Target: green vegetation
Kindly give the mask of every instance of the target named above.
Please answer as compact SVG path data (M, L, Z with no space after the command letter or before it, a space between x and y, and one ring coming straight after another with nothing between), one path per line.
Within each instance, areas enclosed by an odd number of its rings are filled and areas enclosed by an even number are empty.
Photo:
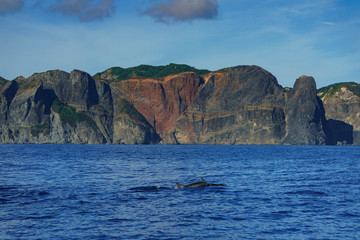
M119 102L119 113L123 114L127 114L128 115L133 119L137 121L146 121L143 115L137 111L135 107L129 103L126 99L121 98Z
M343 87L345 87L356 95L360 97L360 84L353 82L346 82L344 83L338 83L323 87L317 90L317 93L321 93L321 94L320 98L324 97L327 93L330 96L332 96L337 92Z
M95 122L87 115L83 113L78 113L74 107L65 105L62 103L57 99L55 99L52 106L52 110L56 112L60 115L60 120L64 123L66 123L73 127L77 124L75 123L83 122L87 122L94 130L98 130Z
M39 136L39 134L43 132L47 127L48 129L48 124L38 124L36 125L31 127L31 132L32 136Z
M170 75L176 74L184 72L194 72L198 74L203 75L211 72L208 70L200 70L190 66L183 64L172 64L174 63L165 66L161 66L141 65L136 67L126 68L117 67L111 68L103 72L95 74L93 78L100 79L102 74L107 73L111 75L107 80L114 81L120 81L133 78L137 78L141 79L146 78L151 78L160 79Z

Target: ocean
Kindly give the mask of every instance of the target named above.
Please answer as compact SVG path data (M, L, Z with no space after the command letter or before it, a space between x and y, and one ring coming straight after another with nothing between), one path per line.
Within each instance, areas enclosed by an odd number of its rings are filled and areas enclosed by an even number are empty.
M0 239L67 239L207 239L360 239L360 146L243 146L173 145L0 145ZM187 184L201 181L202 177L209 183L227 184L222 186L176 189L176 183Z

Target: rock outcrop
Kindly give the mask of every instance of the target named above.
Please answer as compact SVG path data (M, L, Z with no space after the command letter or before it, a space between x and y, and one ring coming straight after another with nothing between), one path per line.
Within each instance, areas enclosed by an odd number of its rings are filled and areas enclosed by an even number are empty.
M239 66L212 72L183 65L171 64L167 66L154 67L145 65L127 69L113 68L92 76L76 69L70 73L57 70L32 75L27 79L20 77L12 81L0 80L0 143L30 143L147 144L248 144L335 144L342 141L348 143L352 141L348 136L352 129L350 124L335 120L326 120L324 108L320 99L316 94L316 86L314 78L303 76L296 80L294 88L286 90L280 86L272 74L258 66Z
M81 71L75 70L70 73L59 71L49 71L45 73L35 74L27 79L18 78L6 84L0 92L1 117L0 122L0 143L81 143L98 144L109 143L142 144L158 143L159 138L150 125L132 118L126 111L114 116L114 107L112 95L109 85L101 81L96 81L88 74ZM115 136L122 135L121 139L114 139L114 128L119 130Z
M283 142L285 144L317 145L324 145L326 142L326 137L325 128L326 124L325 113L322 103L316 92L316 85L315 80L311 77L303 76L296 80L294 87L286 93L286 105L287 127L287 134Z
M326 137L323 129L324 113L316 93L315 83L312 78L298 79L293 89L286 93L284 89L278 84L276 78L268 72L257 66L240 66L209 74L207 84L201 89L191 105L178 120L173 131L174 141L183 144L298 144L325 144Z
M206 83L201 89L194 100L177 121L172 131L172 142L183 144L278 144L285 135L284 89L277 82L275 77L268 72L257 66L241 66L222 70L208 75Z
M129 101L145 118L149 124L151 124L159 135L165 140L168 136L169 132L178 118L184 112L188 105L192 102L204 81L202 77L194 73L185 73L169 76L163 80L147 79L132 79L111 83L111 88L118 94Z
M339 83L324 87L318 90L318 95L321 99L324 105L326 116L329 122L329 144L351 144L360 145L360 84L351 82L349 83Z
M5 84L6 85L7 82L9 82L5 79L1 77L0 78L0 93L1 91Z

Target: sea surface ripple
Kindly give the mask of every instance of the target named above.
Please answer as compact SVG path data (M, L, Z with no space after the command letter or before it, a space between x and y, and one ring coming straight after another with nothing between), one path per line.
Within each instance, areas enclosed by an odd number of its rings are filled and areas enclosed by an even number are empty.
M360 239L360 147L352 146L174 146L160 145L150 146L100 145L0 145L0 239L67 239L272 239ZM227 186L176 189L176 182L187 184L200 181L202 177L210 183L221 183Z

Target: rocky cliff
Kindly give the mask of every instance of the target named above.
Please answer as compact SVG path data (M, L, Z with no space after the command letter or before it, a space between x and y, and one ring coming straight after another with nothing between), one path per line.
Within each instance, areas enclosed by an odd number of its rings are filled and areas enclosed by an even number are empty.
M198 144L202 143L209 144L325 144L325 134L321 121L313 120L324 116L318 116L324 113L320 108L313 82L306 79L298 79L293 89L287 92L278 84L276 78L268 72L258 66L240 66L223 70L209 75L207 83L200 91L191 105L178 120L173 130L174 141L183 144Z
M287 135L284 140L284 143L288 144L317 145L322 145L326 143L326 123L325 112L321 101L316 92L316 85L315 80L311 77L303 76L296 80L294 87L286 93L286 98L287 128Z
M102 81L96 81L88 74L81 71L75 70L70 73L59 71L49 71L45 73L35 74L27 79L19 78L7 83L0 92L0 142L5 143L83 143L96 144L111 143L144 144L156 143L160 140L152 127L143 119L134 117L132 113L137 111L129 104L120 109L118 104L114 104L111 90L108 84Z
M323 102L326 114L330 127L331 131L335 131L335 133L331 133L331 137L329 139L332 144L353 144L360 145L360 84L352 82L348 83L339 83L324 87L318 90L318 95Z
M1 77L0 78L0 93L1 91L4 86L8 81L5 79Z
M194 73L186 72L179 74L169 76L162 80L148 79L131 79L124 81L111 83L110 85L116 94L120 95L126 99L144 116L147 121L163 139L166 139L171 129L177 120L191 103L204 82L204 78Z
M315 79L308 77L301 77L297 79L293 88L287 91L280 86L272 74L257 66L239 66L212 72L183 65L170 64L166 66L153 67L146 65L128 69L118 68L111 68L92 77L87 73L77 70L68 73L58 70L35 74L26 79L20 77L12 81L0 80L0 143L62 143L121 144L154 144L158 143L169 144L334 144L334 139L343 139L343 132L333 130L338 124L326 120L323 105L316 93Z
M233 68L226 69L206 75L206 83L200 90L191 104L180 117L177 121L172 131L170 142L185 144L278 144L286 134L285 125L285 111L284 106L285 100L284 96L285 92L278 84L274 76L259 67L253 66L240 66Z

